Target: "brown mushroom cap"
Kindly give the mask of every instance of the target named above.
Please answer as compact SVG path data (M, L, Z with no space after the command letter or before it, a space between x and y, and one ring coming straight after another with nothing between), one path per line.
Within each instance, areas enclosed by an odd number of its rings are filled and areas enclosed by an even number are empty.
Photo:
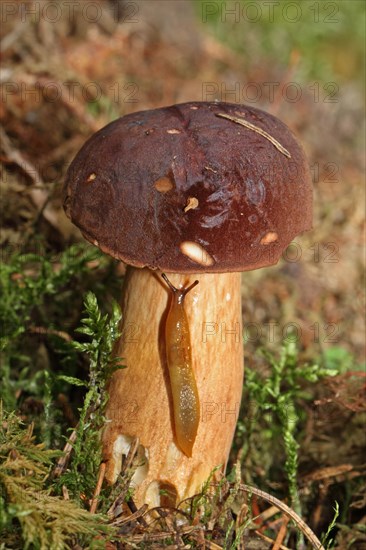
M191 102L127 115L109 124L91 137L77 154L68 171L64 188L64 205L66 213L87 239L109 254L131 265L181 273L245 271L276 263L284 249L296 235L312 227L312 190L308 167L303 150L288 128L274 116L253 107L219 102Z

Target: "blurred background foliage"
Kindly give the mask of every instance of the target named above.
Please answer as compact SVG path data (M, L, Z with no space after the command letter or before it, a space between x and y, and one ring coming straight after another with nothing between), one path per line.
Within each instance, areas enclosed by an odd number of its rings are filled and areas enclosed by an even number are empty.
M294 79L307 81L317 79L323 82L334 79L340 84L352 79L364 84L362 67L364 60L364 49L363 42L366 22L363 2L356 0L336 2L324 1L313 1L294 2L290 0L269 1L261 0L254 2L250 0L242 0L234 2L200 0L194 4L203 21L209 23L218 39L246 57L248 65L253 67L264 58L280 67L291 65L291 57L295 51L302 59L301 65L294 74Z
M316 364L339 373L314 385L304 379L294 394L294 404L302 411L296 433L299 449L299 477L304 513L314 529L321 532L330 520L335 499L342 505L337 548L365 548L364 473L365 380L364 363L365 336L364 315L364 113L365 5L362 0L322 1L255 1L153 0L76 2L72 13L66 4L43 1L2 2L1 137L2 178L0 187L2 208L0 296L2 398L7 408L16 410L25 421L35 421L35 434L50 446L60 448L67 428L76 425L85 390L57 377L61 374L87 381L89 364L84 355L76 353L72 340L84 341L75 331L82 316L84 295L91 290L96 296L103 312L111 312L113 301L120 296L124 267L87 244L63 214L61 194L62 182L68 165L87 137L111 120L134 111L193 100L220 100L254 105L282 118L300 139L308 156L314 183L314 230L296 239L276 267L243 274L243 316L246 366L259 376L268 377L272 367L267 352L279 356L285 337L290 335L298 348L298 362ZM245 451L245 462L251 465L250 476L243 467L243 479L285 495L284 452L268 443L281 428L275 418L272 426L257 416L250 457L245 446L248 432L254 428L245 424L251 397L247 386L231 463ZM293 390L286 378L283 390Z

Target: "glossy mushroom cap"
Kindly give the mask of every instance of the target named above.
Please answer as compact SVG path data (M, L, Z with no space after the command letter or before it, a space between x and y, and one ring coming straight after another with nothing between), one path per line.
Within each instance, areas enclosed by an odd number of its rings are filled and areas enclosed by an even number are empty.
M133 266L183 273L244 271L275 264L284 249L296 235L312 227L312 190L309 172L303 150L286 125L275 117L256 108L227 103L192 102L127 115L111 123L92 136L81 149L68 170L64 190L64 206L66 213L87 239L109 254Z

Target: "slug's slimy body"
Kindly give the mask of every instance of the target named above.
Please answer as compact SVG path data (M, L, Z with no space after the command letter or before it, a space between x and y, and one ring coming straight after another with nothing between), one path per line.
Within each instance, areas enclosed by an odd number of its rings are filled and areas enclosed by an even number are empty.
M171 284L166 275L161 274L173 294L166 322L165 337L166 341L166 354L173 400L174 422L177 442L179 447L188 457L192 457L192 450L198 430L200 411L200 405L197 387L192 365L190 337L188 322L184 307L184 299L187 293L198 284L198 280L187 288L177 289Z

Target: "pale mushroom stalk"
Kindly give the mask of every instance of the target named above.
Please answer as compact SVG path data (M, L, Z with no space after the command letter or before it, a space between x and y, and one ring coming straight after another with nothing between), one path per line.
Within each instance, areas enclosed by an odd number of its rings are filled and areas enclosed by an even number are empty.
M138 468L133 477L137 505L146 502L153 505L164 503L175 504L199 491L214 468L225 470L239 410L244 370L241 317L240 272L274 265L295 236L312 227L312 191L309 171L303 150L287 127L275 117L256 108L220 102L191 102L127 115L102 128L87 141L70 166L64 188L64 210L87 239L105 252L129 265L122 302L123 334L115 350L127 367L114 373L109 385L108 419L103 436L107 480L113 484L118 475L123 457L138 437ZM168 340L174 323L167 322L172 290L160 276L164 271L176 289L189 288L196 279L200 282L185 295L183 320L189 328L183 330L182 351L186 351L189 333L191 353L182 353L183 367L173 380L170 376L167 357L179 357L179 349L167 355ZM172 394L179 398L173 403Z
M127 454L132 440L138 436L140 465L131 481L136 488L135 497L138 503L146 502L154 506L164 503L174 504L199 491L213 470L219 466L222 473L225 469L239 412L244 372L241 317L240 273L218 274L169 274L169 279L176 287L185 286L197 279L199 283L186 297L185 309L188 320L191 338L192 367L196 379L200 402L200 422L191 457L186 456L177 443L174 427L173 408L165 346L165 324L171 296L164 282L157 273L148 269L129 268L122 298L123 332L116 351L128 368L115 372L109 387L110 398L107 413L108 423L103 436L108 481L114 482L120 471L122 458ZM169 495L161 496L161 490Z

